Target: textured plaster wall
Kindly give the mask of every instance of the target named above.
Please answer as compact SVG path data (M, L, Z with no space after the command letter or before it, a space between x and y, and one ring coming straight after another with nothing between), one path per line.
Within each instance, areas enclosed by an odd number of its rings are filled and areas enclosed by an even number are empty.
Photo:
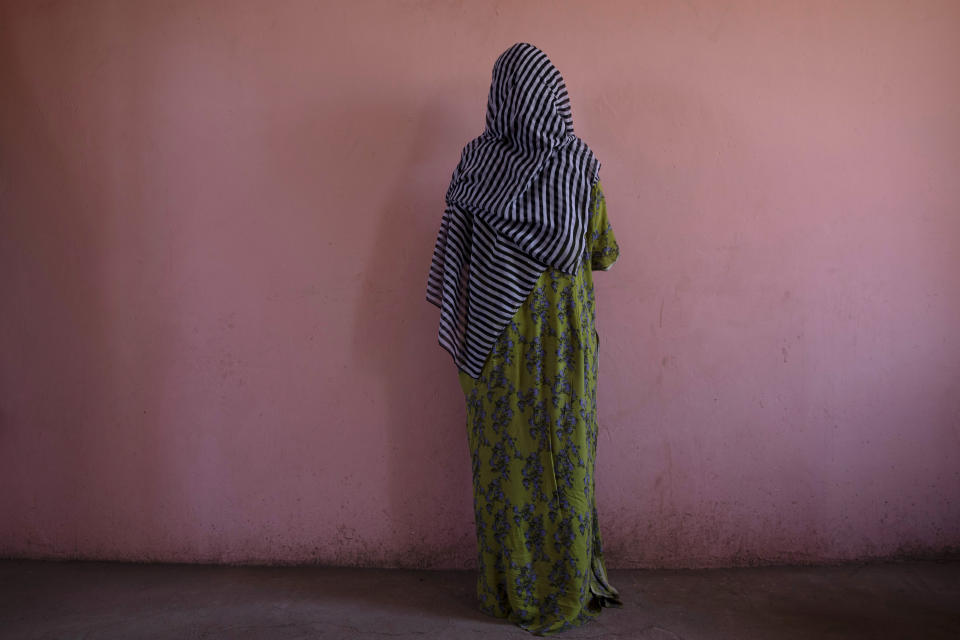
M4 2L0 19L0 555L22 557L463 567L473 564L475 542L462 399L450 361L435 342L436 310L424 301L424 284L447 181L463 144L481 131L491 65L502 49L522 39L542 46L567 77L579 134L596 149L623 258L610 273L598 275L601 368L598 502L611 566L704 566L938 554L960 545L960 82L960 3L950 1L398 2Z

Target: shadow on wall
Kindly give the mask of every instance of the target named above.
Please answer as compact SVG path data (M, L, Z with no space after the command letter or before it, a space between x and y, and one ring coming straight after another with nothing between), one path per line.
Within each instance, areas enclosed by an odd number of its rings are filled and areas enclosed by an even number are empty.
M3 131L10 149L30 149L30 154L3 160L13 186L4 199L18 213L8 220L0 254L7 265L3 282L20 305L10 309L10 362L22 360L11 396L18 399L18 420L8 429L29 429L20 435L30 446L2 447L20 458L8 461L37 484L16 489L7 499L33 502L33 506L8 502L4 512L20 514L6 520L18 529L1 535L31 558L150 559L146 554L128 551L114 531L119 525L134 530L140 549L159 549L164 515L156 508L140 517L117 509L121 493L131 494L142 508L159 503L162 479L150 471L139 472L135 486L118 486L113 480L125 465L149 471L159 467L143 457L161 455L161 416L117 414L117 407L135 405L117 394L123 388L147 393L161 385L167 373L139 366L139 361L155 361L132 353L127 367L117 360L117 340L123 338L123 322L136 322L136 314L116 317L116 301L136 274L117 274L111 264L118 251L136 252L144 246L116 246L116 221L135 214L119 194L139 194L147 168L140 150L147 147L142 128L119 129L110 124L110 107L150 114L151 104L146 96L135 94L117 96L88 87L54 87L55 76L28 77L22 70L37 67L38 62L21 60L13 33L0 32L0 77L8 95L16 97L3 105L3 122L20 123L16 131ZM46 19L43 36L50 42L72 39L75 26L69 13L54 12ZM71 130L74 122L84 119L99 120L91 125L113 135L94 137ZM90 82L128 84L116 77L118 67L105 64ZM88 61L79 58L68 62L66 72L81 76ZM55 505L56 519L43 518L50 510L36 510L37 501ZM60 92L75 100L69 108L49 98ZM156 335L151 348L163 352L162 335ZM150 232L135 235L149 245ZM38 464L47 470L41 476L32 471ZM14 136L27 136L30 142L13 142ZM136 68L138 75L151 69Z
M439 94L414 118L404 118L404 112L394 109L387 114L371 114L380 121L394 119L399 129L414 123L415 135L380 217L373 246L369 248L370 259L363 271L360 300L355 311L353 347L365 379L379 380L379 387L364 395L384 403L379 414L385 416L389 440L388 457L389 512L394 548L373 553L389 566L424 568L460 568L472 565L475 544L469 459L465 437L462 393L452 361L437 343L438 309L425 300L427 273L444 205L446 181L460 156L449 157L449 141L460 139L468 128L450 118L455 111ZM350 554L340 557L337 564L371 564L371 559ZM436 166L446 167L443 177L436 176Z

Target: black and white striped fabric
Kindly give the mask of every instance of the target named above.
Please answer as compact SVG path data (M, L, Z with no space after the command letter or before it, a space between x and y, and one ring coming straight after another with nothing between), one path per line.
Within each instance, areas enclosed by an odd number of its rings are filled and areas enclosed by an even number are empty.
M574 134L569 100L563 78L544 53L533 45L521 42L503 52L494 65L487 107L485 132L466 145L451 180L428 279L427 300L441 308L439 342L451 355L459 368L477 379L496 340L530 293L539 277L549 266L573 274L579 266L586 250L586 227L591 190L598 176L599 164L591 149Z

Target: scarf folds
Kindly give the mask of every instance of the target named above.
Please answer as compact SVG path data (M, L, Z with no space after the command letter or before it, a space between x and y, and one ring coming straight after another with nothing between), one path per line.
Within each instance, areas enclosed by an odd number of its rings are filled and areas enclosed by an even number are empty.
M562 76L540 49L522 42L505 51L495 62L487 107L485 132L465 146L446 193L446 206L434 250L427 286L427 300L441 309L438 343L450 353L459 368L477 379L497 338L529 295L543 271L550 267L574 275L586 250L586 228L590 195L600 166L590 148L574 134L569 100Z

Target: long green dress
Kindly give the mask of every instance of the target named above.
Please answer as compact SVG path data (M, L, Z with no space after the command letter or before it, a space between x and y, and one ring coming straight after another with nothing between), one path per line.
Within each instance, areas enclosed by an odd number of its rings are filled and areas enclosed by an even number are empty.
M596 617L603 606L622 606L619 595L606 579L594 492L594 473L598 430L596 397L598 350L592 270L607 270L620 254L607 217L604 196L598 181L593 188L588 231L589 250L575 277L549 268L496 342L478 380L461 371L458 376L466 398L468 440L471 453L479 568L477 590L482 612L506 619L539 636L574 628Z

